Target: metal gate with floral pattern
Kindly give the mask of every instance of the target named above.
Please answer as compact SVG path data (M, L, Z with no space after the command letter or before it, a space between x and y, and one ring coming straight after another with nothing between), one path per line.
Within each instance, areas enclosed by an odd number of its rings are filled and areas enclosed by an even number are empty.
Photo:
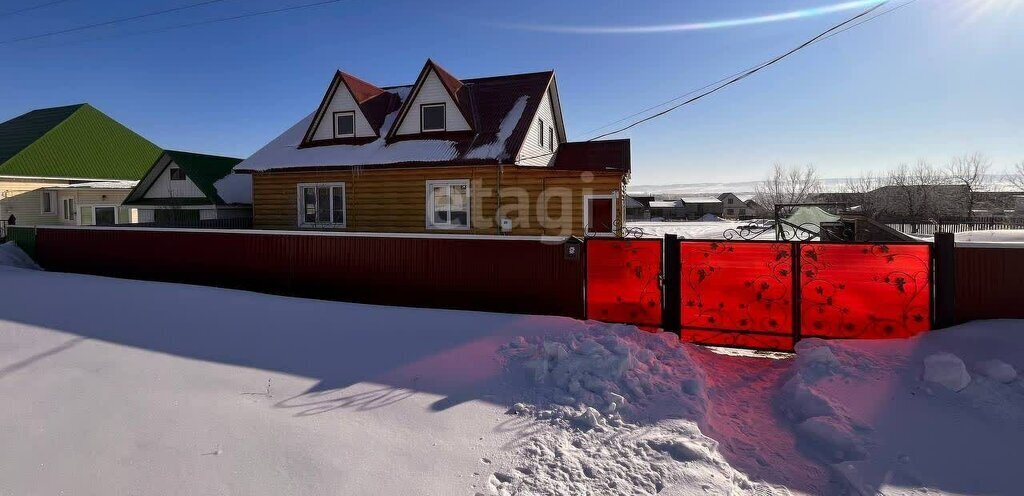
M704 344L787 351L804 337L873 339L910 336L932 328L932 249L929 243L853 243L678 240L668 235L665 239L587 239L587 314L590 319L655 327L678 332L683 340Z

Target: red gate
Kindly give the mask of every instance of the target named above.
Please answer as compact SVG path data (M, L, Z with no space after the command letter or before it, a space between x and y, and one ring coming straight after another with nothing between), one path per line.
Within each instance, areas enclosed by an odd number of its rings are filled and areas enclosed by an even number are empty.
M587 241L587 318L679 330L683 340L705 344L788 351L803 337L872 339L910 336L932 328L932 259L930 243L845 243L756 241L652 240L591 239ZM665 268L679 267L678 274L664 273ZM678 285L678 293L665 290L667 285Z

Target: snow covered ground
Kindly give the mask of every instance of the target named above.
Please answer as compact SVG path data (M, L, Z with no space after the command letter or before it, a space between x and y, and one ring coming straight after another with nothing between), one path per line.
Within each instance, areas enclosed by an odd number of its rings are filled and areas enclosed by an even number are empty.
M958 243L965 242L988 242L1011 243L1024 243L1024 230L984 230L980 231L973 231L958 233L954 236Z
M724 220L707 222L701 221L664 221L630 222L626 223L626 228L632 238L636 232L642 233L642 237L662 238L666 234L675 234L682 239L726 239L726 231L736 230L741 226L750 225L752 221L734 221ZM775 234L773 230L769 230L761 235L758 239L775 239ZM737 234L735 239L740 239Z
M1015 320L978 322L908 340L844 342L803 341L795 357L721 353L629 327L559 318L373 306L288 298L238 291L47 272L0 266L0 423L0 494L851 494L1019 494L1019 448L1024 442L1024 381L1015 374L1024 366L1024 324Z

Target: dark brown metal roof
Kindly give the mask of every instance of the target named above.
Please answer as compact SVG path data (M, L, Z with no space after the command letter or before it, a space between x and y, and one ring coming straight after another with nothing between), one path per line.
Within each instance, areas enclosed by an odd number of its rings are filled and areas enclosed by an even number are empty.
M589 171L615 171L629 173L631 169L630 156L630 141L626 139L616 139L616 140L569 142L559 145L553 165L554 169Z

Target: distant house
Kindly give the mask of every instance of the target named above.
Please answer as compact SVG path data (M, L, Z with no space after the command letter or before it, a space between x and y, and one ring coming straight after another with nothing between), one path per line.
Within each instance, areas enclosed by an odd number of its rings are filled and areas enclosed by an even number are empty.
M627 221L638 221L649 220L651 216L649 204L654 198L649 196L641 196L625 195L625 217Z
M678 200L653 200L649 202L650 215L651 219L668 220L681 220L686 219L686 213L685 208L682 202Z
M744 199L744 204L747 206L749 214L753 218L766 218L769 214L767 208L761 205L751 197Z
M19 225L115 223L130 221L133 216L129 209L117 208L160 153L159 147L87 104L33 110L0 124L0 220L7 220L13 215Z
M155 161L138 184L122 203L138 211L137 223L164 226L199 226L202 221L245 219L251 218L251 204L239 202L233 199L225 200L213 184L229 175L242 159L178 151L165 151Z
M629 140L567 142L554 71L464 79L459 79L429 59L411 85L380 87L338 70L317 109L234 168L236 172L252 173L254 225L258 228L462 234L582 235L612 235L620 232L624 214L624 187L630 171Z
M748 219L753 218L754 214L752 209L736 194L730 192L721 194L716 198L722 202L722 217L728 219Z
M689 220L695 220L699 219L707 214L710 214L721 217L723 213L723 202L717 198L709 197L685 197L680 199L684 212L685 218Z

